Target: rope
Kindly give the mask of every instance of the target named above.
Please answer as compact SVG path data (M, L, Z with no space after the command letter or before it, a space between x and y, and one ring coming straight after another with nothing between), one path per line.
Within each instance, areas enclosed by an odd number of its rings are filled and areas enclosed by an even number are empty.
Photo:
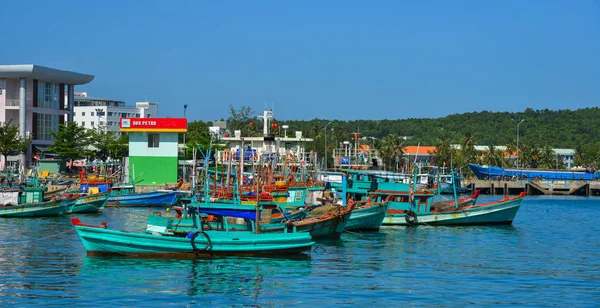
M347 230L342 231L345 232L359 236L363 236L365 235L361 232L355 232Z

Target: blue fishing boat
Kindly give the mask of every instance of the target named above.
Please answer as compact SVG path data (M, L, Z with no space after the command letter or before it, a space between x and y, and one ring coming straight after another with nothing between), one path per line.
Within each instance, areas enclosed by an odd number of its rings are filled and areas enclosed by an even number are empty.
M158 191L146 193L133 194L117 195L112 195L108 197L108 201L117 203L121 206L144 206L148 207L163 206L170 206L176 203L179 195L178 192L169 190L161 190L163 191Z
M501 167L473 164L469 164L469 168L473 171L477 178L481 180L519 179L526 180L540 179L553 180L596 180L600 179L600 174L586 171L555 170L533 169L506 169Z

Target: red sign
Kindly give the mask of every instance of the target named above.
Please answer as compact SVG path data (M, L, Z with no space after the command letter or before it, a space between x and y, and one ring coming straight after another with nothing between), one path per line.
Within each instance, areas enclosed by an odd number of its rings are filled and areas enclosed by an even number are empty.
M127 132L187 132L187 118L120 118L120 131Z

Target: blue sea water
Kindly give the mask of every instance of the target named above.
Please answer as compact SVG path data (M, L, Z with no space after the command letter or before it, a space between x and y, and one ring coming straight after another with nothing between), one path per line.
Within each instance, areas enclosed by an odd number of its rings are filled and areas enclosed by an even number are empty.
M30 307L35 306L103 307L109 306L152 307L164 306L192 307L210 304L220 306L361 306L376 305L380 307L411 306L520 305L543 306L600 306L600 227L597 219L600 215L600 198L568 197L527 197L512 226L468 227L385 227L378 233L345 233L339 241L320 242L305 257L289 259L227 257L203 260L145 259L88 257L67 217L0 220L0 306ZM127 230L140 230L144 228L147 213L156 209L130 208L107 208L103 214L79 215L82 221L90 223L108 222L109 227Z

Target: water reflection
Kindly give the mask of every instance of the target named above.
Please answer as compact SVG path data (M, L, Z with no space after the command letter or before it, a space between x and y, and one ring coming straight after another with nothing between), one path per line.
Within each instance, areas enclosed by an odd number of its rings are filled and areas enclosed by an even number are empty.
M7 304L16 302L34 304L47 300L61 300L78 297L71 291L77 287L78 282L70 277L75 276L81 263L79 254L73 252L79 250L80 244L69 239L76 237L74 230L66 217L50 217L46 218L18 219L4 219L0 232L0 295L0 303ZM54 279L61 276L61 279Z
M299 277L311 275L311 262L309 256L302 258L287 259L271 258L217 258L204 260L148 259L85 257L78 273L79 277L90 287L82 286L83 290L106 290L110 285L112 289L122 292L177 294L192 297L206 297L218 295L212 298L225 298L229 297L241 299L245 302L258 303L264 287L271 289L275 288L279 292L285 292L294 289L292 285L270 280L265 282L265 276ZM100 285L95 281L95 277L104 277ZM101 294L91 293L82 296L97 296Z

